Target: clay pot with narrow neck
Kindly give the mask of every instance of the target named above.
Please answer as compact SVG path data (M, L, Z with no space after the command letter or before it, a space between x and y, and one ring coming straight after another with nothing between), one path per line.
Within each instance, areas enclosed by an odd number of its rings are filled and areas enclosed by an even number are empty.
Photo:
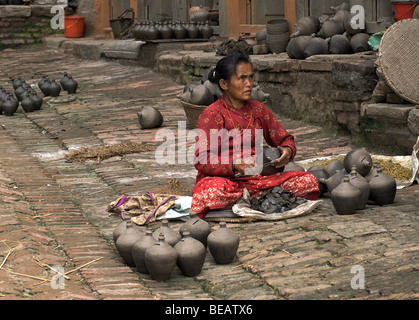
M325 166L317 165L309 168L307 171L308 172L312 173L316 178L317 179L320 193L320 196L327 192L327 185L321 182L320 183L320 179L326 179L330 177L330 173L326 170Z
M395 197L397 190L397 186L396 182L394 178L384 173L381 168L377 168L375 176L369 181L371 192L371 197L374 202L380 206L390 204L394 202Z
M180 241L181 237L180 233L175 231L169 226L169 222L167 219L163 219L161 227L160 227L153 232L153 236L156 240L160 236L158 235L163 234L164 237L166 242L173 247L174 247L176 243Z
M170 39L174 37L174 32L172 28L166 23L164 23L161 28L160 30L160 34L162 39Z
M326 165L325 169L329 172L330 176L334 175L337 171L341 171L344 167L342 162L338 160L334 160L332 161Z
M192 87L191 92L190 103L197 105L204 105L208 106L214 102L214 98L210 91L207 87L202 84Z
M64 88L65 84L69 79L68 74L67 72L64 72L64 74L62 78L60 79L60 83L63 88Z
M372 164L372 159L370 154L365 150L361 148L356 148L358 149L353 149L349 152L346 155L343 162L344 167L348 173L349 172L351 171L353 166L355 166L357 171L360 175L364 176L371 170Z
M73 79L71 75L70 76L69 74L68 79L65 83L64 81L63 89L67 91L67 93L72 94L76 92L78 87L78 83Z
M153 245L146 250L145 255L145 263L148 271L152 279L159 281L167 281L170 277L176 265L177 259L177 253L175 249L166 242L163 234L158 235L158 242Z
M307 58L314 55L325 54L329 53L329 44L330 38L324 39L320 37L313 37L309 42L304 52L305 57Z
M352 52L352 48L351 47L350 42L346 35L342 35L338 34L333 36L332 35L329 45L329 49L330 53L335 54L348 54Z
M208 247L210 252L217 264L227 264L232 263L234 259L238 249L240 240L238 235L232 230L226 227L226 221L221 221L219 225L219 229L211 233L208 237Z
M359 210L365 209L369 198L370 192L370 186L366 179L359 174L356 170L356 169L355 165L349 175L349 182L361 192L361 193L357 209L361 209Z
M132 248L132 257L137 270L141 273L146 274L150 273L149 272L145 263L145 254L147 250L148 249L158 242L153 236L153 232L151 228L147 228L145 235L145 236L135 243Z
M202 26L201 32L203 40L204 39L210 39L213 34L214 30L213 29L209 24L209 21L205 21L207 22Z
M10 95L8 95L3 103L2 107L3 111L6 116L11 116L17 111L18 107L18 101L15 99ZM13 100L15 100L16 103L15 104Z
M55 79L52 79L48 89L49 95L53 97L58 97L61 91L61 86L55 82Z
M324 39L330 38L335 35L338 34L342 34L346 31L343 25L340 21L332 20L328 20L323 23L321 30L318 32L318 36L322 37Z
M193 39L194 39L198 38L199 34L199 29L197 27L195 22L190 22L192 23L188 23L185 27L187 31L188 38Z
M344 25L345 31L350 35L354 35L356 34L365 32L365 29L363 29L359 28L356 22L351 20L357 16L357 14L355 13L351 13L345 18Z
M189 232L185 231L183 234L183 238L176 244L174 248L177 253L177 265L181 271L183 275L190 277L196 276L200 273L205 260L206 249L204 245L199 241L191 236Z
M179 228L179 232L182 236L186 233L184 232L189 232L189 235L193 238L199 241L206 247L207 245L207 240L208 236L211 232L211 229L209 223L199 218L195 212L191 212L189 220L180 226L182 227Z
M35 111L34 110L35 105L34 104L34 100L31 99L31 95L30 91L27 91L24 98L22 99L21 104L21 105L23 109L26 113L31 112Z
M137 228L133 228L133 222L129 219L126 224L126 229L117 239L116 243L115 243L119 253L128 266L135 267L134 261L132 257L132 248L135 243L143 237L144 237L144 233Z
M344 176L348 174L346 170L344 168L341 170L336 172L328 178L321 178L320 181L321 182L327 185L327 188L329 192L331 192L339 185L340 185L344 177Z
M19 77L13 82L13 86L14 90L15 90L22 85L23 81L22 82L21 77Z
M365 33L357 33L351 38L350 42L352 50L355 53L359 52L363 52L371 50L371 49L368 43L370 36L369 34Z
M185 38L187 34L187 30L186 29L183 25L183 24L179 22L178 21L173 29L175 38L178 39L183 39Z
M305 57L304 52L309 42L312 38L311 36L300 36L292 38L291 38L288 44L286 51L289 57L293 59L305 59Z
M373 168L369 171L367 175L365 175L365 178L367 181L368 182L376 175L378 167L379 168L381 168L378 163L379 162L374 162L373 164Z
M320 26L320 22L318 18L311 16L307 16L309 17L304 17L298 20L295 26L296 26L296 31L289 37L294 38L300 36L306 35L309 36L313 34L318 32Z
M159 127L162 125L163 121L163 117L161 113L155 108L152 106L143 106L137 114L139 122L140 125L142 129L147 129Z
M129 219L125 220L124 220L121 222L114 228L113 233L113 239L115 243L120 235L127 229L127 224L130 224ZM131 226L132 228L136 228L141 231L141 228L137 225L131 221Z
M50 92L49 92L51 81L48 79L44 79L46 80L42 82L39 87L41 91L44 95L45 96L50 96Z
M32 91L30 97L33 100L34 110L40 110L43 103L43 99L38 96L35 91Z
M331 198L337 214L342 215L347 215L354 214L359 205L359 200L361 195L361 191L349 182L349 176L345 176L343 179L341 184L334 189L331 193Z
M22 83L19 87L17 87L14 91L16 98L20 101L22 101L26 94L28 87L26 83Z

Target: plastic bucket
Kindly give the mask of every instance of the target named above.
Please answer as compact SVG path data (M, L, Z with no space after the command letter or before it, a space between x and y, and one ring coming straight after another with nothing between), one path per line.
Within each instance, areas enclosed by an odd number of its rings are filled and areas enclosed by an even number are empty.
M85 17L81 16L65 16L64 19L64 33L65 37L70 38L79 38L83 36L84 26Z
M392 1L394 8L396 21L398 21L412 18L415 10L415 6L417 5L417 2L403 1L398 2L394 1L393 3Z

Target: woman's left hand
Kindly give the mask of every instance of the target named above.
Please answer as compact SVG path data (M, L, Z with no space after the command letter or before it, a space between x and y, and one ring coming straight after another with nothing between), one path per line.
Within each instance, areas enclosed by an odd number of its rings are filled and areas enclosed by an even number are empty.
M276 159L271 162L274 167L277 168L283 168L289 161L290 163L293 153L293 151L288 147L277 147L277 149L281 151L282 155L277 159Z

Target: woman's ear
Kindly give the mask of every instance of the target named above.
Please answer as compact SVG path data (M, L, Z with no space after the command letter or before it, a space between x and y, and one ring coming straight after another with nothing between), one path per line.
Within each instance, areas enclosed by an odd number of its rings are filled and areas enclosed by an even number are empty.
M226 80L222 79L219 81L220 87L224 90L228 90L228 82Z

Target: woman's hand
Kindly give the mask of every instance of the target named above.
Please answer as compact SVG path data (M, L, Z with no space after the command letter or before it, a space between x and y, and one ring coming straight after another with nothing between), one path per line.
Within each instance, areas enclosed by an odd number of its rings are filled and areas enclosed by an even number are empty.
M255 165L255 163L253 162L249 164L247 163L236 163L233 165L233 169L236 171L240 172L241 174L245 174L245 170L248 169L253 169Z
M277 147L277 149L281 151L282 155L279 158L272 161L271 160L272 165L276 168L283 168L289 161L290 163L293 153L293 151L288 147Z

